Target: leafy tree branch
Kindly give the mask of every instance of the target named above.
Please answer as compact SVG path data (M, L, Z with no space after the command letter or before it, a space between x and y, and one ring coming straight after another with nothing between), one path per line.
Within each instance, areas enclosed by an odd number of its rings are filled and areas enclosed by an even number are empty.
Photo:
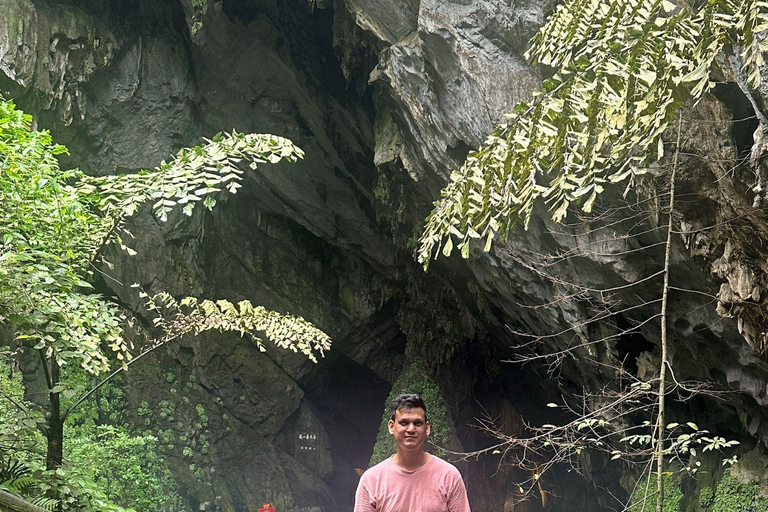
M197 203L213 209L218 193L236 193L245 175L244 163L254 169L260 164L301 159L304 153L286 138L263 134L219 134L200 146L180 151L171 161L161 163L157 168L133 174L93 177L76 170L61 171L56 156L66 152L65 148L52 142L49 132L32 130L31 117L16 109L12 102L0 97L0 236L0 322L14 331L18 341L39 353L47 387L47 417L42 423L34 420L47 438L46 466L51 475L58 475L63 461L64 424L72 410L93 392L87 394L63 412L60 396L72 397L73 390L67 389L60 372L63 365L76 364L94 376L108 371L112 353L121 363L121 368L96 386L96 390L131 362L133 345L124 332L132 317L112 298L94 291L94 272L107 273L95 263L103 246L115 242L130 255L136 254L124 241L123 222L147 202L158 219L164 222L175 207L190 216ZM303 353L313 361L331 347L329 337L303 319L276 313L243 301L236 306L228 302L187 298L178 302L168 294L160 294L154 303L159 305L158 338L149 340L151 350L183 335L194 335L207 330L235 331L252 336L262 350L261 332L282 348ZM64 487L49 481L47 489L63 498ZM0 432L0 445L18 435L15 430L7 434Z
M547 203L554 221L563 221L571 204L580 205L582 210L589 213L607 184L623 183L628 191L650 163L661 158L665 152L662 136L684 102L698 100L714 86L709 74L719 65L718 57L729 48L735 48L750 88L759 84L759 69L766 44L762 35L768 28L768 2L757 0L718 0L678 6L666 0L570 0L561 4L533 39L528 54L532 61L553 68L555 72L529 104L521 103L451 177L451 182L442 192L426 222L417 256L425 268L431 258L452 253L455 244L466 259L473 239L483 240L486 252L497 235L505 238L520 220L527 228L535 203Z

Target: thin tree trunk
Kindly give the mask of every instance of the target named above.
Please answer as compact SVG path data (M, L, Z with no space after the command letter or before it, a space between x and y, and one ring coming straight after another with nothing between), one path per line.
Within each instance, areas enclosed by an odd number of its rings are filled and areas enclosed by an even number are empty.
M50 367L48 367L47 361L43 360L44 365L48 379L49 393L49 411L50 415L46 434L47 442L46 469L52 472L62 466L63 459L63 431L64 419L61 414L61 406L60 399L61 395L58 389L54 392L55 388L59 387L60 381L60 368L54 351L50 357ZM63 505L59 495L50 491L49 497L58 500L55 510L55 512L63 512Z
M63 418L61 417L60 400L60 393L58 392L49 392L50 405L49 409L50 415L47 436L47 446L46 469L51 470L55 470L61 466L63 459ZM48 390L51 391L59 385L59 366L54 353L50 358L50 381L52 385Z
M664 497L663 475L664 471L664 453L665 445L664 441L666 424L665 416L666 372L668 363L667 340L667 311L669 284L669 275L670 263L675 192L675 183L681 137L682 119L681 111L679 122L672 172L670 180L670 196L668 225L664 267L664 280L662 294L661 317L661 350L660 377L658 397L657 440L656 446L657 454L657 499L656 512L662 512Z

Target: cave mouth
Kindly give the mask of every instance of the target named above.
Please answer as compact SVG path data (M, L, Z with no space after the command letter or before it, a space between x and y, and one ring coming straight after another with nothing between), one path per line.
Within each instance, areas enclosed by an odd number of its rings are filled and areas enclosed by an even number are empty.
M616 343L616 347L623 369L635 376L638 376L638 357L644 352L651 352L655 349L655 344L649 341L641 334L632 328L632 325L621 315L615 315L616 325L619 333Z
M357 470L367 470L386 400L391 388L391 384L340 352L328 353L321 371L316 372L310 382L302 383L306 399L322 424L329 438L334 465L334 470L323 478L342 509L351 509L354 505L354 496L359 477Z
M752 104L736 82L721 82L716 85L713 91L714 96L724 104L731 114L732 125L731 134L731 138L736 146L739 162L748 157L753 144L753 135L759 124Z

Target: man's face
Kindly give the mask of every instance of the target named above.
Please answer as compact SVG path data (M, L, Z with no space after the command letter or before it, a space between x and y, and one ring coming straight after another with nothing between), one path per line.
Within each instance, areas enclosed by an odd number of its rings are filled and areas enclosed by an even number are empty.
M420 408L414 408L410 409L400 409L396 411L394 420L390 420L388 424L389 432L393 437L398 449L413 450L421 450L424 443L427 437L430 433L430 424L425 421L425 411Z

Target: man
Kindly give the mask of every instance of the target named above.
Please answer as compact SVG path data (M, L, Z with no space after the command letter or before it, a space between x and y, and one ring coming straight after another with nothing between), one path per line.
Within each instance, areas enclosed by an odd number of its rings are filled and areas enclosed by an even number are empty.
M392 403L392 416L388 424L389 433L393 436L398 451L392 456L364 472L358 485L354 512L470 512L466 491L460 474L455 467L441 459L424 451L423 446L430 433L430 425L427 419L427 409L422 399L416 394L401 394Z

